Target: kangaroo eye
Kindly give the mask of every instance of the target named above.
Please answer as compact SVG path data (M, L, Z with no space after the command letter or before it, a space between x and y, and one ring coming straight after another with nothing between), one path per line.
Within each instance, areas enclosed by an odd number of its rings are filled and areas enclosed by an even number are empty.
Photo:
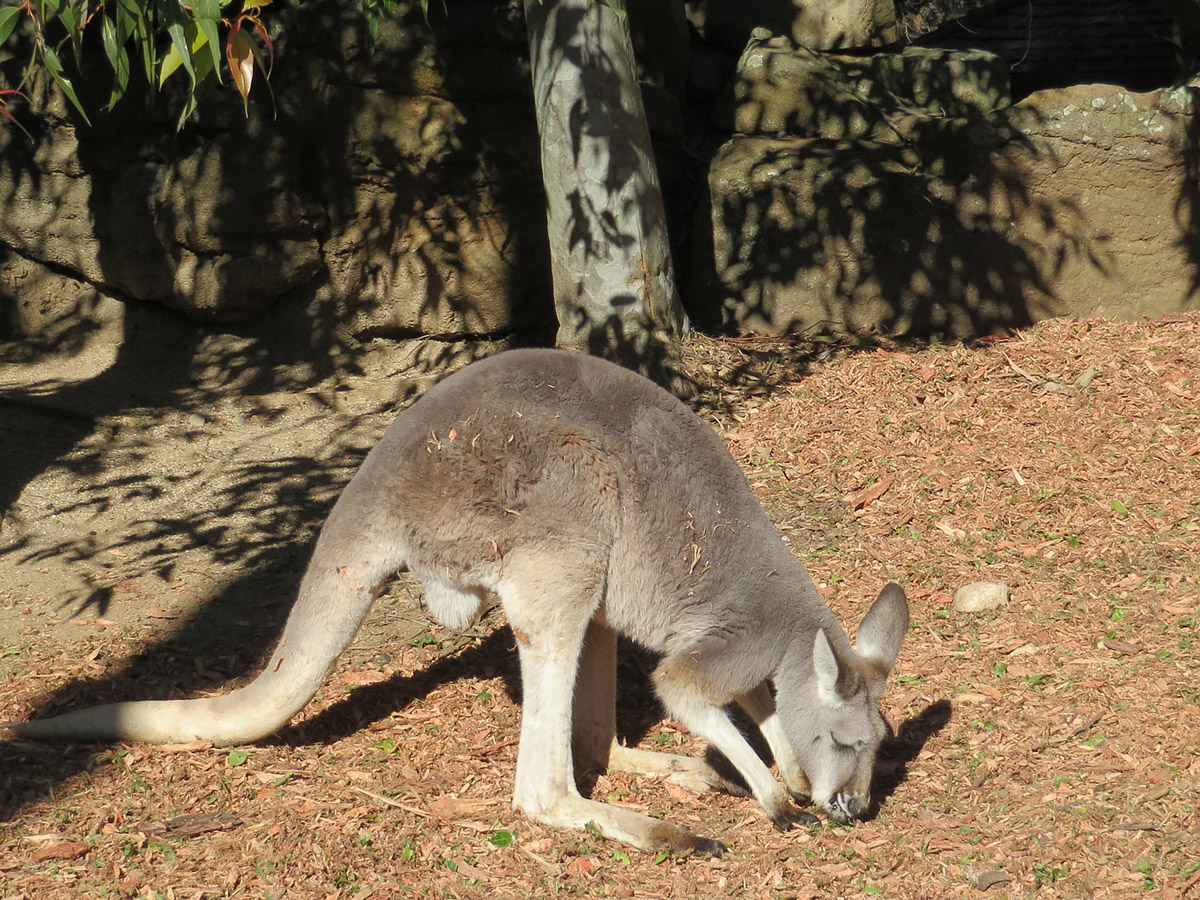
M861 753L867 746L864 741L856 740L845 740L840 738L835 734L831 733L827 735L817 735L813 737L813 745L821 744L828 738L834 750L840 753Z
M831 733L830 737L834 747L838 752L853 753L858 753L863 751L866 746L865 742L858 740L848 740L840 738L838 735Z

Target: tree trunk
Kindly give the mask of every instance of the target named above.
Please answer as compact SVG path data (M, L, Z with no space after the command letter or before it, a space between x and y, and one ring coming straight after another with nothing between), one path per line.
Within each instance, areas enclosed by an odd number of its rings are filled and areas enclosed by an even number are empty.
M605 357L657 377L675 370L679 342L688 330L688 321L679 299L671 261L665 214L622 0L524 0L547 208L558 346Z

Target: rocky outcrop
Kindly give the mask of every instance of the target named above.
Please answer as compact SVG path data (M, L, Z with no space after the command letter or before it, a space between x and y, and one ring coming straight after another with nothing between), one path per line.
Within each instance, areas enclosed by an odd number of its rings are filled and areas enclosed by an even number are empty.
M1038 93L1010 108L1000 66L988 54L909 50L857 61L817 55L786 40L759 35L745 53L724 116L739 132L719 150L708 173L709 203L698 216L695 262L688 293L696 319L712 326L783 333L825 328L970 337L1056 315L1139 316L1193 308L1200 300L1197 290L1196 148L1191 88L1137 94L1097 85Z
M864 57L818 53L790 39L758 28L740 59L735 79L714 107L713 118L716 126L745 135L792 135L841 139L891 139L898 120L911 115L942 118L981 116L1010 105L1006 65L990 53L911 47L895 53L882 53Z

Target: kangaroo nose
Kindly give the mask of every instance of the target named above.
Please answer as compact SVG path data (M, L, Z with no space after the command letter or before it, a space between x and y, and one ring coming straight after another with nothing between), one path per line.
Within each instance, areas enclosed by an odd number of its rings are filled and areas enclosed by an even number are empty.
M869 794L855 795L838 794L834 797L829 810L831 817L841 823L847 823L852 819L860 817L866 810L869 805Z
M846 808L851 818L859 818L865 813L869 804L869 795L855 795L847 798L846 803Z

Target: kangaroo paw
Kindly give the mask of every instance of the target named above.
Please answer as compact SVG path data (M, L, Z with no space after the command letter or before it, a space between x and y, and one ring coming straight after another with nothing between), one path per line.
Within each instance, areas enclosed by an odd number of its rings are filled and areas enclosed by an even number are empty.
M651 838L657 849L666 849L678 852L699 853L707 853L716 857L721 857L727 848L722 842L702 837L684 828L665 822L660 822L651 831Z
M792 827L802 825L806 826L816 824L820 821L817 816L807 811L792 807L790 807L772 816L772 822L777 829L783 832L789 831Z
M548 826L597 832L607 838L622 842L645 851L655 852L664 850L687 853L708 853L719 857L726 848L721 842L699 836L680 826L605 803L582 798L575 794L570 793L514 805L532 819Z
M699 770L680 772L667 776L666 780L697 793L718 792L741 797L748 797L752 795L744 786L722 776L713 770L707 768Z

